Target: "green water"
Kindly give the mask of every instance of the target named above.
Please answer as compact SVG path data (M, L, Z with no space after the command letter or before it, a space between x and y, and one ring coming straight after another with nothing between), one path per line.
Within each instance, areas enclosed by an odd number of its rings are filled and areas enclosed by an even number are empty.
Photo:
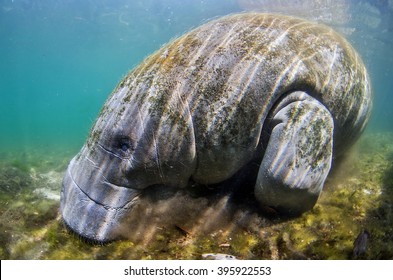
M2 130L0 141L0 151L12 148L20 149L29 146L68 146L76 150L81 146L91 125L106 98L123 75L149 54L174 37L200 24L203 20L233 12L233 4L226 8L220 8L210 5L211 11L204 12L198 1L157 1L163 4L159 5L152 1L9 1L1 0L0 5L1 10L0 25L1 51L0 55L1 97L0 110L1 114L0 123ZM178 3L188 3L188 8L193 10L194 15L187 15L181 12L182 6Z
M389 1L373 1L365 2L337 1L340 5L322 9L311 8L306 17L314 16L345 34L362 56L371 76L375 96L373 114L366 132L345 158L330 174L323 193L315 208L298 218L284 219L266 209L262 213L247 205L247 200L233 206L226 224L205 235L198 225L205 221L199 217L211 218L212 214L223 210L222 204L227 197L207 198L200 194L181 192L181 199L207 206L196 211L189 224L181 225L168 223L164 226L151 226L143 237L133 240L116 242L103 246L87 244L68 232L61 223L58 213L60 183L68 162L81 147L92 124L105 99L124 74L167 41L214 17L256 8L254 4L260 2L264 11L282 12L273 1L231 1L209 0L202 1L150 0L140 1L122 0L110 1L0 0L0 259L200 259L202 254L211 252L231 254L241 259L294 259L298 258L327 259L352 259L353 242L362 229L367 229L370 233L367 251L361 258L372 259L393 259L393 123L392 97L393 71L393 6ZM286 12L299 15L299 9L289 3ZM344 19L338 17L343 11L348 14ZM315 16L317 12L331 17Z

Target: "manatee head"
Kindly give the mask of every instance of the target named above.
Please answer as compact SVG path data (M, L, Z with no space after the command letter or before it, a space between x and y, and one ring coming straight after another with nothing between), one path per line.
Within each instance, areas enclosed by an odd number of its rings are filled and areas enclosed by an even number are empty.
M141 110L136 102L125 103L129 98L129 89L124 87L118 87L105 104L85 144L80 151L70 162L63 180L61 194L61 214L66 225L79 235L88 240L103 242L121 237L126 229L121 226L127 226L124 221L143 190L151 186L160 185L182 187L186 185L194 166L195 151L193 135L189 125L185 122L182 128L183 137L173 137L178 132L175 127L168 128L156 115L148 113L148 109Z

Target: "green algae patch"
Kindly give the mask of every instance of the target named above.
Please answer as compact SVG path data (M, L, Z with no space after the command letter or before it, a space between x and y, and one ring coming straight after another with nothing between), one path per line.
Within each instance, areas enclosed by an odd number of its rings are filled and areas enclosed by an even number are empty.
M107 244L89 244L65 228L58 213L60 188L63 172L73 153L38 153L6 155L0 161L0 259L202 259L202 254L213 253L229 254L239 259L393 259L393 133L368 134L364 135L353 148L342 158L336 161L318 201L312 210L297 217L282 217L270 209L260 211L251 195L247 195L243 198L224 198L211 190L196 195L194 190L188 193L187 201L191 204L194 199L198 205L207 206L208 210L195 210L195 216L190 216L186 224L170 223L147 227L155 230L143 233L139 239L115 241ZM366 250L360 254L353 253L355 239L364 229L369 233ZM205 230L204 225L216 223L216 227L210 230Z

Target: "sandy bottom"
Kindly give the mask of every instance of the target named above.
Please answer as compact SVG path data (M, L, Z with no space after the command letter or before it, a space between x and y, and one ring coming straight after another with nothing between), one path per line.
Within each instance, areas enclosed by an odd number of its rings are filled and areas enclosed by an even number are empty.
M393 259L393 133L367 134L362 136L356 145L332 171L327 180L324 191L313 210L295 218L280 217L273 209L257 209L251 190L230 192L221 187L215 189L202 186L192 186L187 190L162 192L154 188L146 194L136 209L137 213L130 221L129 239L103 245L88 244L67 230L62 223L58 212L60 187L64 170L73 154L66 152L43 153L38 151L2 153L0 157L0 259L202 259L203 253L228 254L241 259ZM354 247L355 240L365 229L369 235L363 234L363 242Z

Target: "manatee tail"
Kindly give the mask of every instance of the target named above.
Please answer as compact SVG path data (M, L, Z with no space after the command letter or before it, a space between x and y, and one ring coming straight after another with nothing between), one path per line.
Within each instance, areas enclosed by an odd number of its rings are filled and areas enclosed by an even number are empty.
M265 124L262 138L269 137L263 159L260 166L255 188L255 196L261 204L273 207L281 212L295 215L307 211L313 207L318 198L331 167L333 140L333 131L334 125L332 116L324 105L306 93L297 91L289 94L280 101L270 113L269 123Z

